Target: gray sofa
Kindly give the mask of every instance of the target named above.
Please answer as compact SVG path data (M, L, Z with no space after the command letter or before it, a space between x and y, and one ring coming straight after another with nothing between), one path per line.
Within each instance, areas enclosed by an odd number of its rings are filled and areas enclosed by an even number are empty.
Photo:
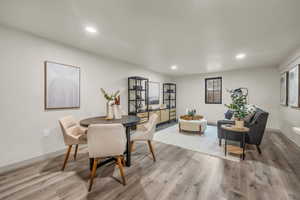
M247 127L251 130L249 132L246 136L246 143L248 144L252 144L256 145L258 151L261 155L261 151L260 146L265 130L269 113L262 110L263 109L257 108L255 115L252 118L249 122L248 124L246 121L245 126ZM241 135L228 131L221 128L221 125L226 124L235 124L235 122L231 120L219 120L217 123L218 128L218 132L219 144L221 147L221 143L222 139L225 139L225 130L227 134L227 138L230 140L239 141L241 140Z

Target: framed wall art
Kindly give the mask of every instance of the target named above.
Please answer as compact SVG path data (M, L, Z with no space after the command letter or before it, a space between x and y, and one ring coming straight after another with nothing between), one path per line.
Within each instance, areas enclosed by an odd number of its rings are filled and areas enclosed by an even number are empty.
M289 71L289 75L288 76L289 80L288 85L288 101L290 106L293 107L300 107L299 88L300 88L299 84L300 85L299 79L300 65L297 65Z
M80 108L80 68L74 66L47 61L45 61L45 110L52 109L65 109Z
M284 106L287 106L288 104L288 77L289 73L287 72L285 72L281 74L280 81L280 104Z
M159 104L160 96L160 83L158 82L151 82L150 80L149 85L149 104L151 105L155 104Z

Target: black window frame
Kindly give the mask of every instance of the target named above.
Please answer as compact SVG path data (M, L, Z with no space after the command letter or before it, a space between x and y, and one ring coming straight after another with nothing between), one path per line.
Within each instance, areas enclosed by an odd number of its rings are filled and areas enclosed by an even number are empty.
M222 104L222 77L212 77L210 78L205 78L205 104ZM216 102L209 102L207 98L208 98L207 93L207 81L208 81L211 80L220 80L220 85L221 83L220 88L220 101Z

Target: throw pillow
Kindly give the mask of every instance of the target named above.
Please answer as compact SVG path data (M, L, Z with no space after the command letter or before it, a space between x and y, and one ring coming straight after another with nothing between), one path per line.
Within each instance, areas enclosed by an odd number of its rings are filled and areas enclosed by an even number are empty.
M225 119L231 120L233 116L233 111L229 110L223 115L225 115Z
M248 114L244 119L244 120L246 123L250 123L253 117L256 113L256 109L257 109L255 105L247 105L247 107L246 105Z

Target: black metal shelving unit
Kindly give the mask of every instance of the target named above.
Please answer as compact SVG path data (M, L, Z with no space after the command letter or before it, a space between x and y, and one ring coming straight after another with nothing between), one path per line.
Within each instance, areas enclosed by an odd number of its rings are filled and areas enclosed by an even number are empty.
M176 120L176 84L174 83L164 83L163 86L163 103L166 104L166 105L169 110L169 121Z
M129 77L128 80L128 114L131 115L135 115L140 117L141 118L141 122L139 123L144 123L148 121L149 117L149 111L148 113L149 108L148 101L149 89L148 91L149 85L149 81L147 78L135 76L133 77Z

